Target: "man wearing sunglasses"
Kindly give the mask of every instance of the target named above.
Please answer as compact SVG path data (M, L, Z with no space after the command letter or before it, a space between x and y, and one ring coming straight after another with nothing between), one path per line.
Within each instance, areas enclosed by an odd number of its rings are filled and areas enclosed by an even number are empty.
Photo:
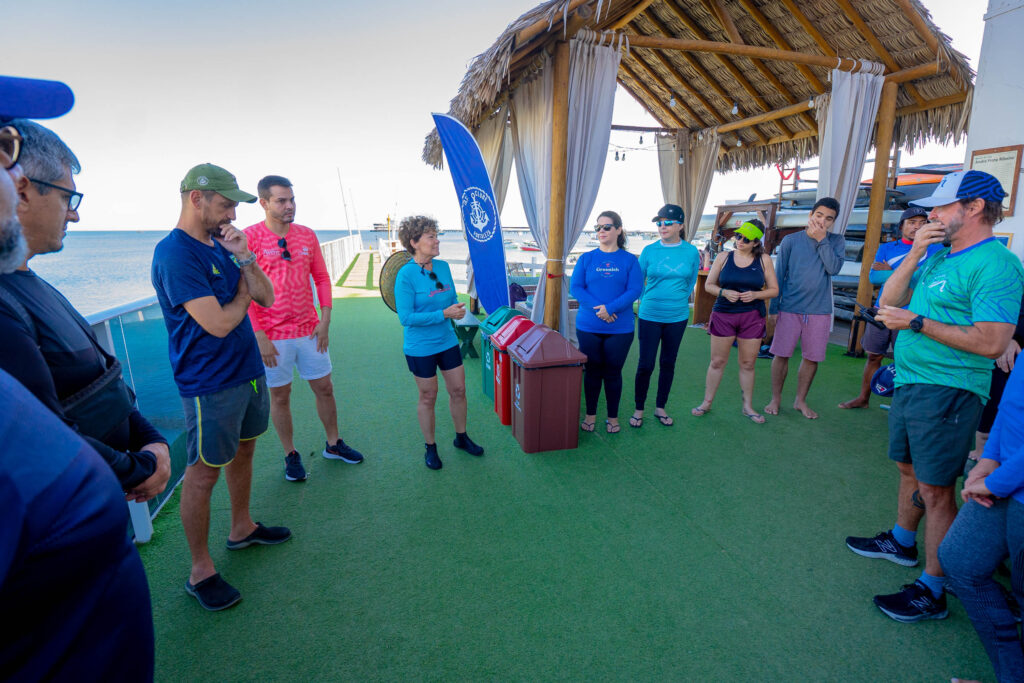
M9 680L61 680L88 676L105 680L132 679L152 681L154 660L153 631L149 591L140 558L126 534L128 515L121 484L107 463L47 405L0 368L0 412L9 417L0 423L0 476L0 609L0 672ZM65 84L0 76L0 277L6 277L25 263L25 243L17 217L18 189L25 172L18 164L22 135L5 121L16 116L51 118L67 113L74 98ZM0 300L0 360L6 368L13 355L7 345L18 341L18 334L7 325L24 323ZM24 160L30 173L31 159L25 156ZM33 317L43 313L32 307Z
M332 285L316 234L312 229L294 223L296 204L291 182L282 176L270 175L260 180L257 186L259 202L265 213L266 219L243 230L260 266L273 283L275 298L274 306L265 308L254 303L249 306L249 314L265 369L271 398L271 417L285 452L285 479L294 482L305 481L306 473L294 443L290 399L294 368L308 382L315 396L317 413L325 429L327 441L322 453L325 458L355 464L363 462L363 456L344 442L339 435L336 403L331 377L332 367L328 350L328 337L332 308ZM313 303L312 277L320 307L319 317Z

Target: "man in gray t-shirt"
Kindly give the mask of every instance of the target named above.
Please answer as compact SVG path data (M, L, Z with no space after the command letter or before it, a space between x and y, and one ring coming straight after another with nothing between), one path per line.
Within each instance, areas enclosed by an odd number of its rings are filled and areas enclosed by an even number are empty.
M806 398L820 361L824 361L829 335L833 308L831 278L839 272L844 262L845 240L842 235L829 232L839 211L839 203L833 198L821 198L814 204L804 232L792 234L783 239L777 250L776 270L780 286L779 315L771 350L775 357L772 363L772 399L763 412L776 416L780 408L782 391L788 372L789 359L800 342L802 358L798 374L798 384L794 407L809 419L816 419L819 415L808 407Z

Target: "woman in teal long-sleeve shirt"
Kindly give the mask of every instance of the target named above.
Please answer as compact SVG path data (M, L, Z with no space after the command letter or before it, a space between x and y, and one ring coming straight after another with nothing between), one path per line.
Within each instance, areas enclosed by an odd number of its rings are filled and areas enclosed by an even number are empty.
M417 417L425 440L425 465L431 469L440 469L442 465L435 440L435 406L438 390L437 369L441 371L449 396L450 411L456 432L454 446L476 456L483 455L483 448L472 441L466 433L467 411L464 370L456 336L449 321L464 318L466 305L458 302L452 275L447 263L438 259L440 243L435 219L423 216L404 218L399 227L399 239L412 258L397 274L395 285L396 308L404 331L403 350L418 389Z

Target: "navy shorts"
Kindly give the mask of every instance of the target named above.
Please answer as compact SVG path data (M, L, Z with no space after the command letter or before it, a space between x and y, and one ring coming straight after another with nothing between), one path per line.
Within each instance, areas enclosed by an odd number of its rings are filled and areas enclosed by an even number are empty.
M463 361L457 344L446 350L429 356L406 356L408 366L413 375L420 378L432 378L436 376L436 370L447 371L461 366Z
M889 457L894 461L912 464L915 477L920 482L934 486L953 486L963 471L966 459L973 446L974 437L982 412L981 399L975 394L967 390L944 386L923 384L911 384L895 388L889 415L889 430L890 434Z
M258 378L218 392L194 398L182 398L187 428L187 465L191 466L200 461L211 467L222 467L230 463L234 458L240 442L255 439L267 431L269 419L269 397L265 375Z

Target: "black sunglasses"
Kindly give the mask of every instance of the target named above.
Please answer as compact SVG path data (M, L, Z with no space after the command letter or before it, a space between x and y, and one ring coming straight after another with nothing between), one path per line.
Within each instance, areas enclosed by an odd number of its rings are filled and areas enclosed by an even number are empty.
M287 242L285 238L280 238L277 242L278 246L282 249L281 258L286 261L291 261L291 256L287 248Z
M421 272L425 274L429 275L430 279L434 281L436 289L441 290L445 289L445 285L439 281L438 276L433 271L427 272L421 265Z
M616 227L612 224L595 224L595 230L599 232L604 231L611 231Z
M23 139L18 130L12 125L0 127L0 151L10 158L10 164L4 166L4 169L9 170L17 163L19 158Z
M84 196L83 194L74 190L34 178L28 177L28 180L36 184L63 192L67 195L67 209L70 211L77 211Z

